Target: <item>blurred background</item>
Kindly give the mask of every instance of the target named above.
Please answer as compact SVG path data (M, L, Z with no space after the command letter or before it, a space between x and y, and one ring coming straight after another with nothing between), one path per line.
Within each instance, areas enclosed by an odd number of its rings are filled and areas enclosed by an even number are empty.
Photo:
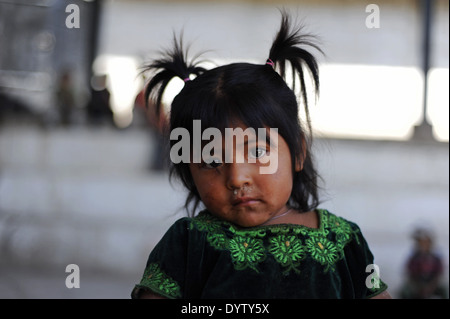
M157 121L146 115L139 97L144 81L140 67L160 50L170 46L173 33L183 30L186 42L191 44L191 55L208 50L204 57L218 64L233 62L264 63L280 20L279 8L285 8L305 24L306 30L318 36L325 55L319 55L321 78L321 96L310 112L316 135L315 156L324 180L323 207L358 224L370 245L382 279L389 285L392 297L399 297L407 277L407 263L415 248L416 228L425 229L432 240L432 248L442 263L441 283L448 292L449 225L449 3L445 0L326 0L322 1L182 0L161 1L139 0L0 0L0 298L129 298L131 290L141 277L149 252L171 224L183 215L184 191L176 182L169 183L167 171L158 159L161 149ZM74 263L80 268L80 288L66 288L66 267ZM167 103L181 87L174 80L164 98Z

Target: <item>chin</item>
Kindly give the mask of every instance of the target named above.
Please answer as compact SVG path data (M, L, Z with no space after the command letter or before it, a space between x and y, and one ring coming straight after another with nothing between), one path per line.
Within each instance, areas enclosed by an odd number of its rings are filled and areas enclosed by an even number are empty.
M246 210L238 210L240 211L235 211L224 213L219 213L213 214L226 221L236 225L240 227L246 228L259 226L267 221L265 218L262 218L261 213L254 212Z

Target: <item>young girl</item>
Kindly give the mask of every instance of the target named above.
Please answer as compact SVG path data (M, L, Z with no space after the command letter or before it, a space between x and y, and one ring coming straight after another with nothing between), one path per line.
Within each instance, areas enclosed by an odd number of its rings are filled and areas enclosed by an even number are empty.
M148 84L146 94L154 96L159 107L166 84L175 76L185 80L185 86L171 103L170 122L171 135L172 174L178 177L189 192L185 207L191 212L191 216L176 221L150 254L142 279L132 292L132 298L354 298L389 297L386 284L379 279L373 269L373 256L357 225L318 207L319 203L316 171L310 154L311 138L299 121L299 109L294 89L289 88L285 80L287 61L291 65L294 77L299 79L301 96L306 112L306 124L309 130L308 99L305 87L305 71L310 73L317 93L319 88L318 66L314 57L304 47L312 47L320 51L310 36L301 34L301 29L291 29L288 15L283 12L281 27L270 50L268 61L263 64L234 63L208 70L186 61L181 41L164 58L155 61L148 67L157 73ZM183 161L179 159L180 152L188 152ZM180 140L181 133L186 133L189 140Z

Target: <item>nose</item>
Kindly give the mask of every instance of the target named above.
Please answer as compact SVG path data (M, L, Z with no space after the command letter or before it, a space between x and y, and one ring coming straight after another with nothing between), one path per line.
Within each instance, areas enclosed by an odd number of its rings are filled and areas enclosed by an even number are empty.
M243 188L241 187L245 186L251 186L253 182L251 166L248 165L248 163L229 163L227 166L227 188L231 190Z

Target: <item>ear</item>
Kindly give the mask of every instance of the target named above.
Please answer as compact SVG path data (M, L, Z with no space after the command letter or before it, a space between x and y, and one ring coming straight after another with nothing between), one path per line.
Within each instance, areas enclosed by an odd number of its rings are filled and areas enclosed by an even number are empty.
M302 169L303 171L303 165L306 158L307 150L307 143L305 138L303 136L302 138L302 151L299 157L300 158L296 158L295 167L295 172L300 172Z
M299 172L303 170L303 168L304 156L300 156L302 157L296 159L295 166L295 172Z

